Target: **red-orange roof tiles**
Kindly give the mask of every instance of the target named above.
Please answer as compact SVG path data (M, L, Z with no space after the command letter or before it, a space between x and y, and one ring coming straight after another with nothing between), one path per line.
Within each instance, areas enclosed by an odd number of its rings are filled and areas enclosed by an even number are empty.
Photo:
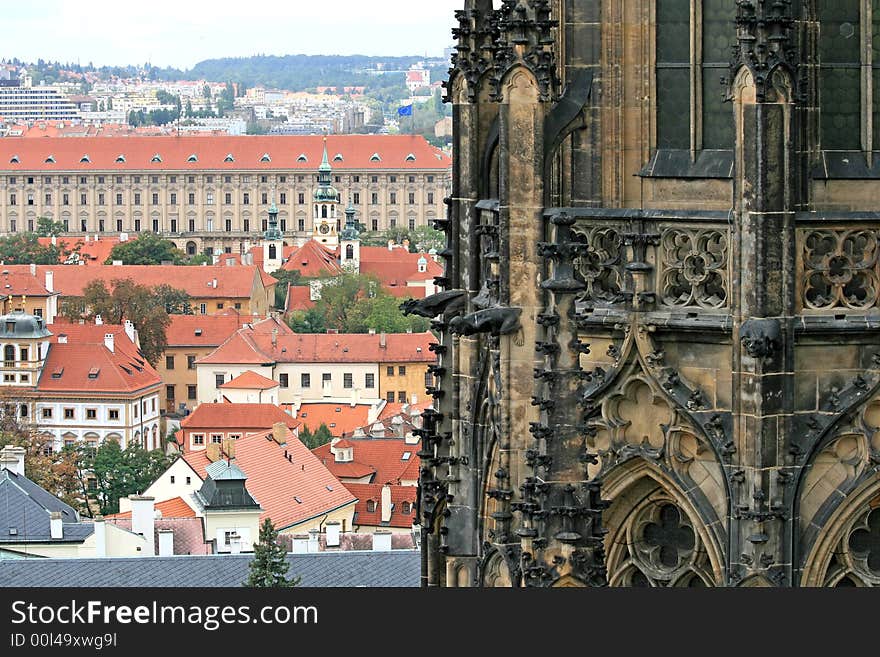
M389 522L382 522L382 513L381 496L383 485L378 483L372 484L346 484L347 488L358 498L354 523L359 526L407 528L411 527L416 518L415 507L418 487L413 486L391 485L391 502L393 506ZM404 505L408 505L408 513L404 513Z
M50 246L54 241L61 252L58 260L64 262L68 256L64 255L65 251L78 253L81 262L88 264L104 264L108 259L114 247L120 243L119 236L109 237L104 236L86 239L85 237L73 237L65 236L56 238L48 237L39 237L38 242L43 246Z
M293 434L287 434L287 444L281 447L273 440L271 432L249 435L236 441L234 463L247 475L246 488L263 509L260 519L271 518L277 529L282 530L317 516L353 503L356 499ZM183 457L204 481L207 474L206 469L210 462L205 451L188 453ZM285 456L284 451L290 456L290 461Z
M181 427L188 430L199 429L216 429L220 428L237 429L251 429L255 432L272 428L275 423L283 423L290 428L299 427L301 423L277 406L272 404L202 403L188 416L181 423Z
M321 162L324 142L322 136L222 136L212 137L89 137L58 139L30 139L11 136L0 141L0 171L115 171L138 170L176 171L225 170L315 170ZM336 135L327 137L327 151L342 154L342 161L333 161L334 170L390 169L425 170L445 170L451 168L451 159L442 151L432 146L420 135ZM16 154L19 159L18 165L10 162Z
M180 497L176 497L169 500L155 503L155 509L161 513L161 517L165 519L174 518L181 518L196 517L194 510ZM132 512L128 511L112 515L105 517L108 519L132 518Z
M352 431L367 422L371 406L367 404L358 404L353 407L349 404L335 403L314 403L312 404L302 404L297 414L297 419L312 432L318 429L322 424L326 425L334 437L340 436L344 433Z
M38 385L38 392L54 392L133 393L157 387L162 383L158 374L148 362L121 349L112 352L103 344L56 344L51 345Z
M167 343L169 347L214 347L218 346L228 339L243 326L259 318L252 315L239 315L234 312L216 315L170 315L171 322L166 331Z
M302 277L311 278L337 276L343 273L335 254L314 240L310 239L301 247L292 253L282 267L286 271L299 271Z
M220 389L239 390L249 389L254 390L267 390L279 387L279 383L273 380L258 374L252 371L248 371L220 386Z
M57 293L50 293L45 286L45 277L41 280L37 275L33 275L29 271L15 270L11 269L11 266L3 266L0 271L0 295L18 297L22 296L39 298L52 296Z
M291 285L288 287L287 298L285 308L287 312L304 311L311 309L315 306L315 302L311 300L311 289L307 286L297 286Z
M408 475L414 462L417 471L420 464L418 455L421 443L407 444L403 439L350 439L349 441L353 447L353 459L355 463L372 468L376 473L371 483L387 483L398 484L402 480L411 479ZM335 476L346 478L342 471L346 463L336 463L329 444L311 450Z

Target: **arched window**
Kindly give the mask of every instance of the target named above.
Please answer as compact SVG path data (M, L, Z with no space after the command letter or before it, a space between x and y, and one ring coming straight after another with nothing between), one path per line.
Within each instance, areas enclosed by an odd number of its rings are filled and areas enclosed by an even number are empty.
M321 209L321 218L328 218L328 213L327 206L322 204Z
M349 244L347 245L346 246L346 254L345 256L346 260L353 260L354 258L354 249L353 245Z
M735 41L734 23L736 4L725 0L656 0L656 53L657 145L658 149L691 150L715 149L728 150L733 148L733 115L731 106L724 102L721 81L729 67L731 48ZM699 50L695 47L699 42L703 46ZM697 3L702 3L700 12ZM690 121L682 119L690 116Z
M277 249L276 245L272 244L270 244L268 249L269 253L269 259L274 261L277 257Z

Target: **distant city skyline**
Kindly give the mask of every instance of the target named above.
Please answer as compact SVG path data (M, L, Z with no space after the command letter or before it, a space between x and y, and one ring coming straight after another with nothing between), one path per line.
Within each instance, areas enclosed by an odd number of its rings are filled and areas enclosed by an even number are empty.
M39 59L102 66L141 65L148 62L155 66L188 69L201 61L214 58L297 54L393 56L420 55L439 57L453 42L450 30L454 25L454 11L464 5L463 0L336 0L327 3L277 2L222 4L205 0L154 0L148 3L120 3L109 0L91 0L81 3L48 0L35 4L16 4L4 9L4 36L0 49L0 58L33 61Z

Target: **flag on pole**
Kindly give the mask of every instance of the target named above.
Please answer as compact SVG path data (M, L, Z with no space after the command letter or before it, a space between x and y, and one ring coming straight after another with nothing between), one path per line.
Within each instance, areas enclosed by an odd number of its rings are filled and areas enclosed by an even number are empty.
M404 106L398 108L398 116L413 116L413 105L408 105Z

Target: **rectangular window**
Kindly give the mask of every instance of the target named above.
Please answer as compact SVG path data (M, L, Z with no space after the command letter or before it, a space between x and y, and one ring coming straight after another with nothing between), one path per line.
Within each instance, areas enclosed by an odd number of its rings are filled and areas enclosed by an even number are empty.
M280 195L280 204L282 205L286 205L287 201L287 196L285 192L281 192Z
M196 224L195 219L189 219L188 222L188 228L189 232L195 232L196 228Z
M166 385L166 400L173 402L175 399L175 385Z
M67 193L63 193L62 196L62 205L67 206L71 205L70 204L69 194Z
M425 372L425 388L429 388L434 386L434 378L432 372L429 370Z
M53 409L51 408L43 408L42 411L42 417L45 419L51 419L53 416Z
M200 306L200 314L205 315L207 314L207 306L205 303L201 303Z
M261 195L261 204L265 205L268 204L268 196L267 192L262 192Z
M354 192L353 195L353 204L356 205L360 205L361 202L360 197L360 193L358 192Z
M244 194L243 192L243 204L245 205L249 205L250 203L250 198L249 193L245 192Z
M297 227L299 232L304 232L305 230L305 220L301 218L299 218L297 223Z
M108 412L108 416L110 420L118 420L119 418L119 410L117 409L110 409Z
M177 233L178 231L178 224L176 219L171 219L170 224L170 229L172 233Z
M212 434L211 437L211 443L214 444L222 444L223 438L223 434Z
M409 177L408 175L408 182L411 183L415 183L415 176L410 175Z
M187 394L188 400L197 400L197 385L187 385Z
M414 192L410 192L409 194L408 192L408 203L411 204L415 204L415 194Z
M140 232L141 230L141 220L139 219L135 219L134 222L134 231L136 232Z
M152 193L151 198L153 206L154 205L158 205L159 203L159 194L157 193Z
M298 204L302 205L303 204L305 203L305 197L304 193L298 193Z
M159 231L159 220L155 219L153 220L152 221L152 231L156 233L160 232Z
M200 434L193 434L192 437L192 444L195 445L204 445L204 435Z
M89 420L93 420L97 418L97 409L91 408L93 409L86 409L86 419Z
M244 219L243 222L243 228L244 232L249 232L250 230L250 223L249 219Z
M387 366L386 369L386 375L390 377L394 376L395 372L395 370L394 366Z
M231 232L232 230L232 220L230 219L226 219L225 222L225 231L227 232Z
M374 231L378 231L378 220L376 219L372 219L371 222L371 230Z
M310 388L310 374L308 373L302 373L301 376L301 387L304 388Z
M81 193L80 196L80 204L83 205L87 205L87 194L85 193Z
M187 369L190 370L195 370L196 368L195 363L196 359L196 355L187 355Z
M371 205L378 205L378 193L372 191L371 196Z
M225 374L219 373L221 374L215 374L215 387L220 388L225 382Z
M117 219L116 222L116 230L120 233L123 229L123 220L121 219Z
M325 385L331 383L332 383L332 374L330 373L323 373L322 376L322 383Z
M175 192L171 192L170 195L170 202L169 200L171 206L177 205L177 193Z
M195 182L195 176L189 176L188 179L188 183L190 184L194 184Z
M390 192L390 204L394 205L397 204L397 196L396 192Z
M134 192L134 205L136 206L140 206L141 204L141 194L136 192L135 194Z
M195 205L196 201L195 200L195 193L191 192L189 193L188 194L188 205Z
M434 181L434 176L432 175L428 175L427 178L427 182L429 183L433 183Z
M394 403L395 401L395 395L394 391L388 391L387 394L386 399L388 403Z
M371 183L374 184L378 183L378 176L371 176Z
M214 203L214 197L213 192L207 192L206 195L206 205L213 205Z
M289 387L289 376L286 372L279 375L279 383L280 387L285 389Z
M151 178L151 182L154 184L158 184L159 180L159 177L157 176L152 176Z
M343 378L343 388L349 389L353 388L353 373L344 373Z
M9 205L14 206L15 206L17 202L15 193L10 193L10 198Z
M406 366L399 366L398 369L398 375L401 376L405 376L406 374Z
M123 194L121 193L117 193L116 196L116 205L122 205L123 203Z
M408 227L410 231L415 230L416 225L416 221L414 217L410 217L408 220Z
M428 192L427 195L427 202L430 206L434 204L434 193L432 192Z
M232 194L229 192L225 192L224 195L224 204L227 205L231 205L232 203Z
M375 375L372 373L365 373L365 388L371 389L375 389Z
M166 370L173 370L175 365L175 358L173 355L169 355L165 357L165 362Z
M406 391L398 391L398 403L406 403L407 401L407 395Z
M45 194L45 199L44 203L48 205L53 203L52 202L52 194L48 192L46 193Z
M98 205L100 206L104 206L105 204L105 194L103 193L99 193L98 196Z

